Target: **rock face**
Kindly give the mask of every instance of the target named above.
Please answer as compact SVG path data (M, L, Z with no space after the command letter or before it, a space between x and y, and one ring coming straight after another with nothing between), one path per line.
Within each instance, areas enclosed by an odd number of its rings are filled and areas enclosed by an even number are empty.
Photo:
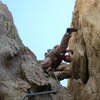
M71 39L70 42L70 48L73 48L74 52L74 58L72 66L73 68L72 67L73 72L72 77L69 83L69 88L73 96L74 100L100 100L100 0L76 0L76 2L73 14L72 23L72 27L74 27L78 29L78 30L77 34L74 34Z
M15 26L13 22L13 19L11 14L8 10L7 6L5 5L0 1L0 100L72 100L72 98L67 89L66 89L60 85L59 84L57 80L53 77L48 76L43 70L41 66L39 64L37 60L35 55L26 47L23 44L18 35L18 33ZM53 89L58 91L56 93L52 93L43 95L39 95L22 99L21 97L26 95L27 93L34 92L38 92L49 91Z
M18 35L18 33L14 24L12 16L8 9L6 5L2 4L1 0L0 3L0 100L100 100L100 0L76 0L76 2L73 14L72 23L72 27L78 28L78 32L71 37L69 47L74 50L73 61L71 65L72 66L72 75L70 75L69 70L71 70L70 68L62 68L64 69L63 74L60 72L56 73L56 71L54 76L46 74L43 70L36 58L35 54L32 53L28 48L24 46ZM69 80L68 90L61 86L57 80L56 79L55 75L59 77L60 79L64 79L61 77L67 78L71 77L70 82ZM52 90L57 90L57 92L48 94L34 96L32 97L27 97L24 99L20 98L27 94L34 93L47 91L51 91ZM65 76L68 75L69 73L69 76ZM70 94L69 92L70 89Z

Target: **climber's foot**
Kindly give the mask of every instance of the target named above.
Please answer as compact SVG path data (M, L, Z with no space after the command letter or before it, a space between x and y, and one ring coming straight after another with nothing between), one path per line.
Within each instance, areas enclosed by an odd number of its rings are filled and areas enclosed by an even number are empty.
M77 32L77 29L73 28L67 28L66 32L70 34L73 32Z

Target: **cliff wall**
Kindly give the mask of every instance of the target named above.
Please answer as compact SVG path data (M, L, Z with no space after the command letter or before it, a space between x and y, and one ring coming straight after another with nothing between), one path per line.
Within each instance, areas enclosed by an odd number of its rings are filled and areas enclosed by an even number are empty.
M68 91L68 90L61 86L55 78L47 75L43 70L36 58L36 57L28 48L24 46L19 36L16 28L13 22L13 18L6 5L4 5L0 0L0 100L72 100L72 98ZM52 93L47 93L40 95L32 96L28 96L28 94L40 93L41 92L43 93L47 91L52 91L56 90L56 92Z
M70 41L70 48L73 48L74 52L74 54L72 66L72 74L73 74L69 84L69 88L74 98L74 100L100 100L100 0L76 0L76 2L73 14L72 22L71 26L77 28L78 30L78 32L72 36L71 40Z

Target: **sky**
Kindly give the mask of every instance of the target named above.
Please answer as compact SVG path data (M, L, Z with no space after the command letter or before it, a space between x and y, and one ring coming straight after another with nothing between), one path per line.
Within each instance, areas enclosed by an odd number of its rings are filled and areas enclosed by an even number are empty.
M63 36L67 28L71 26L70 25L72 17L72 13L74 9L75 1L76 0L0 0L7 5L13 16L14 21L16 28L17 26L18 33L23 43L26 47L30 48L32 52L36 55L37 59L40 60L44 59L44 54L48 49L52 49L53 47L54 46L60 43L61 39Z

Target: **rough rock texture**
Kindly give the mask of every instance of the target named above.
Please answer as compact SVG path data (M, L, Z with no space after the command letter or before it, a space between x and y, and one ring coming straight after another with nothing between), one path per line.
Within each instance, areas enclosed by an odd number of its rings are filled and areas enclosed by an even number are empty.
M74 9L72 22L72 26L78 29L78 30L77 34L73 35L70 41L70 48L73 48L74 52L74 58L72 67L73 71L73 74L71 79L69 83L69 88L73 96L74 100L100 100L100 0L76 0L76 4Z
M13 22L13 19L11 14L8 10L7 6L5 5L0 1L0 100L22 100L20 97L25 95L30 90L33 92L39 92L48 91L52 89L55 90L59 90L57 93L53 94L54 93L49 94L34 96L35 97L30 97L27 99L24 100L72 100L72 98L67 89L66 89L60 85L56 79L56 78L48 76L42 69L37 60L35 55L27 48L22 44L22 42L19 37L15 26Z
M100 0L76 0L76 2L73 14L72 23L72 27L78 28L78 32L71 37L70 43L69 47L74 50L73 61L71 65L72 66L71 68L67 67L62 72L56 72L53 76L45 73L37 60L35 55L27 48L24 46L18 35L18 33L15 26L14 27L13 19L11 14L8 10L7 6L1 3L0 1L0 100L22 100L20 97L30 92L40 92L54 90L58 90L58 92L49 94L41 95L36 96L27 98L24 100L100 100ZM68 88L70 92L59 84L60 83L56 80L55 74L59 79L67 78L71 77ZM64 68L59 66L58 71ZM69 74L70 70L72 73L72 75ZM48 73L51 74L53 73ZM70 76L65 76L68 75Z

